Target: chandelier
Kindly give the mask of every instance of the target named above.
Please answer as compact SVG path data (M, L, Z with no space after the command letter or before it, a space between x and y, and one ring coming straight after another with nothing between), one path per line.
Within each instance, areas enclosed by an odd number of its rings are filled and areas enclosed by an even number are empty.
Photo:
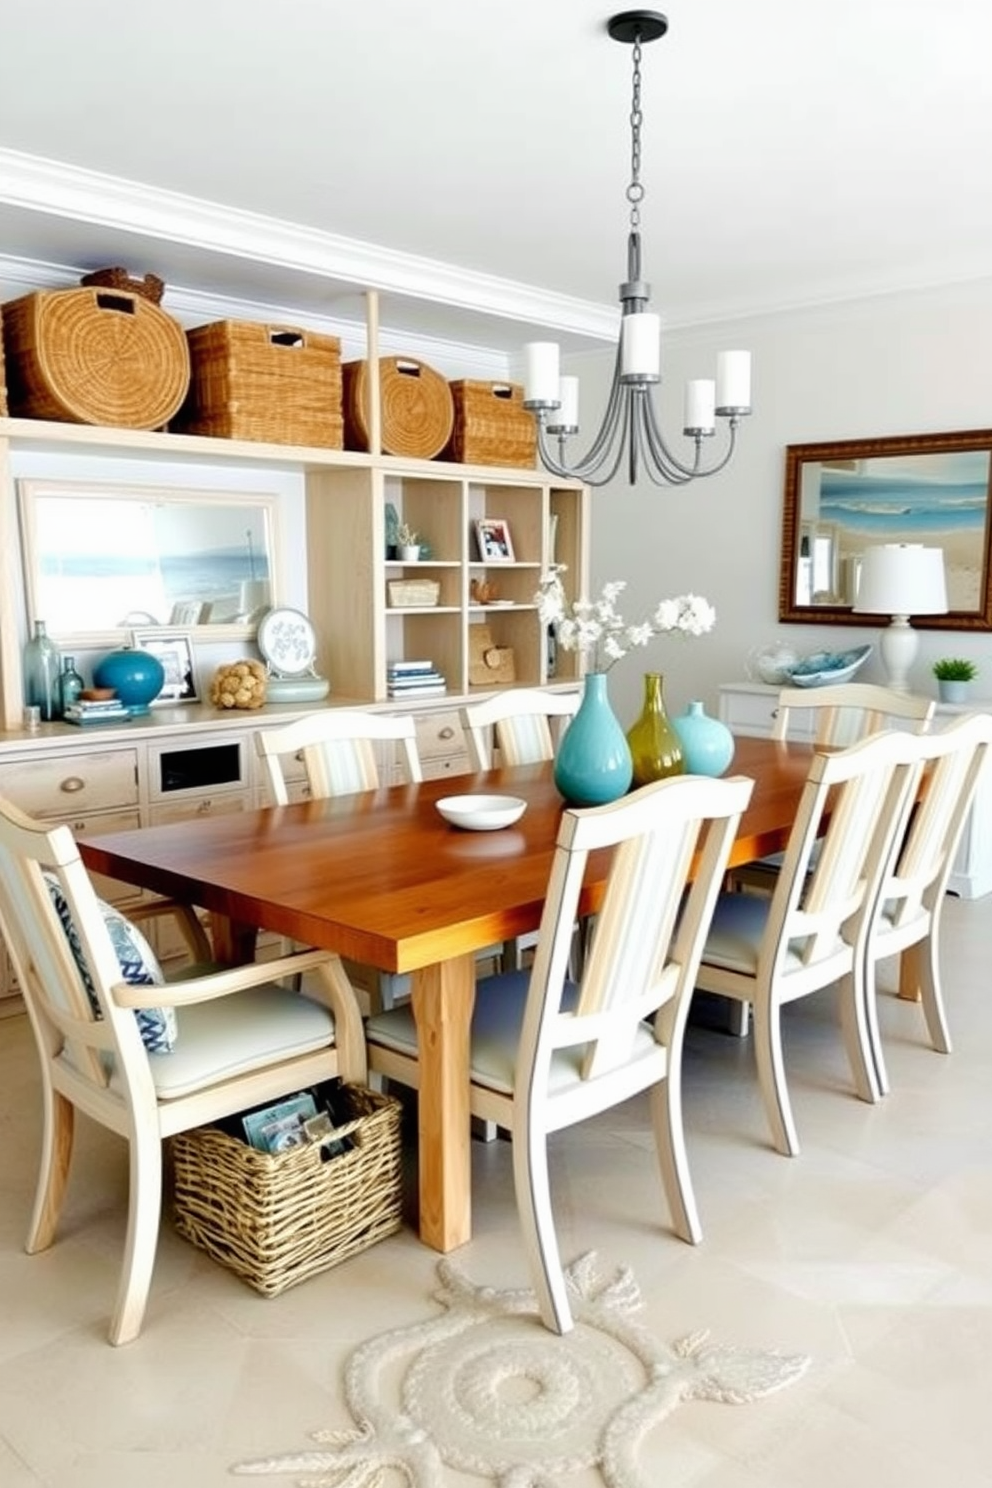
M641 47L667 33L667 17L654 11L632 11L612 16L606 27L612 39L632 46L631 177L626 191L629 213L626 280L619 288L622 316L611 390L600 429L584 457L568 462L566 447L569 437L578 433L578 378L559 375L559 349L555 342L535 342L525 345L525 407L535 413L540 456L547 470L561 477L576 477L595 487L613 480L625 459L629 484L635 484L642 469L656 485L677 485L718 472L728 464L734 452L739 420L750 412L750 354L744 350L719 353L716 379L690 379L685 388L683 435L694 442L682 459L672 451L662 432L650 390L660 380L660 317L647 309L651 288L641 277L640 207L645 194L641 179ZM710 464L703 464L703 441L715 435L717 417L727 421L728 436L723 453ZM552 439L557 439L557 454L553 453Z

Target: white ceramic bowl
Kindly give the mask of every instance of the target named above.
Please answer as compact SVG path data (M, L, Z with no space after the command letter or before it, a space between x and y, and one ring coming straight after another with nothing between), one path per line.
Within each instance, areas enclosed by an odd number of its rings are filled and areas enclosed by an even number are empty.
M526 800L511 796L477 794L442 798L435 803L438 811L450 824L463 829L481 831L494 830L511 825L521 817L526 808Z

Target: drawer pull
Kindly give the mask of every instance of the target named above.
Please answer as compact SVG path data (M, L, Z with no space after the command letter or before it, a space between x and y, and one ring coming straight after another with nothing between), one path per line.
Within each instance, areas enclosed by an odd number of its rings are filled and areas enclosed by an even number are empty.
M438 738L442 740L448 740L454 738L455 734L455 729L449 725L438 731Z
M85 781L79 777L68 777L60 783L59 788L62 792L72 794L77 793L85 789Z
M208 798L199 803L197 807L197 814L209 814L212 809L212 801Z

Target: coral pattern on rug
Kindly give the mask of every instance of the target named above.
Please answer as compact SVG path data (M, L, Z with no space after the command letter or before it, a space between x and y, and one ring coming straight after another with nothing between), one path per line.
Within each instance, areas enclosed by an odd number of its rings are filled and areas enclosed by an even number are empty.
M437 1299L445 1309L441 1316L378 1336L357 1347L346 1367L345 1392L355 1429L312 1433L318 1448L239 1463L232 1472L259 1475L307 1474L298 1480L306 1488L378 1488L390 1469L414 1488L443 1488L445 1467L476 1474L503 1488L564 1488L570 1474L597 1467L607 1488L651 1488L659 1479L642 1474L637 1461L642 1438L686 1399L743 1405L795 1382L809 1366L809 1357L709 1343L706 1331L663 1344L630 1319L642 1300L630 1270L623 1269L607 1280L599 1276L594 1253L570 1265L566 1273L576 1327L562 1338L541 1325L533 1292L475 1286L449 1261L439 1262ZM380 1372L408 1357L399 1401L382 1399Z

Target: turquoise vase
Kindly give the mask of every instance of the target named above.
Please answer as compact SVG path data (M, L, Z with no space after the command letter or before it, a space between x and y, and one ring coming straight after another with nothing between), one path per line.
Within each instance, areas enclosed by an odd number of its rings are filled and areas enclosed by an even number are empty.
M605 672L595 672L585 675L582 702L560 744L554 765L554 778L557 789L571 806L592 806L608 803L624 795L630 787L632 776L631 754L625 735L610 705Z
M113 688L119 700L133 716L148 714L150 704L160 693L165 682L165 670L160 660L150 652L137 648L125 648L110 653L102 659L94 669L94 682L97 687Z
M734 738L729 728L721 721L706 715L701 700L692 700L688 705L685 713L674 718L673 725L680 739L687 773L717 777L723 774L731 763L734 752Z

